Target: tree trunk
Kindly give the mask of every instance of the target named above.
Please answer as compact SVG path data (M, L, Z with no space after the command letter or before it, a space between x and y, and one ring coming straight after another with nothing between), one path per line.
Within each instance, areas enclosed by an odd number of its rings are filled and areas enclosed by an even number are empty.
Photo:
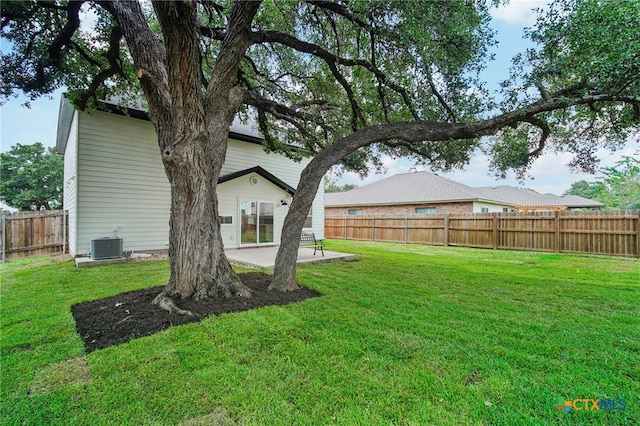
M233 3L227 24L227 33L222 43L207 86L204 92L200 36L200 20L197 2L174 2L156 1L152 2L162 33L162 39L153 34L138 1L100 3L104 8L114 15L122 28L135 64L138 77L151 111L151 119L156 131L163 162L171 187L171 213L169 237L169 250L171 274L168 285L154 302L167 310L188 313L176 308L169 296L192 297L199 300L211 296L250 296L250 292L233 271L224 253L219 221L217 199L217 182L226 154L229 127L240 104L238 97L232 93L239 65L250 43L251 23L260 5L259 1Z
M182 140L179 144L164 144L163 159L171 187L171 211L169 241L169 253L171 274L169 282L161 296L193 297L198 300L213 296L231 297L233 294L241 297L250 297L250 291L240 280L233 270L225 254L220 229L217 196L217 181L226 151L227 132L220 130L213 134L206 130L203 122L202 127L192 132L198 136ZM190 120L197 123L201 120Z
M297 258L301 235L305 220L315 197L323 176L329 168L324 168L317 159L313 159L304 169L287 215L284 221L281 239L281 244L278 250L274 267L274 274L269 289L281 291L292 291L299 288L296 278Z
M216 185L190 175L190 170L182 169L184 175L174 176L172 184L172 201L170 225L170 243L169 252L171 275L165 293L170 296L193 297L198 300L213 296L231 297L233 295L249 298L250 292L241 282L233 270L225 254L219 226Z

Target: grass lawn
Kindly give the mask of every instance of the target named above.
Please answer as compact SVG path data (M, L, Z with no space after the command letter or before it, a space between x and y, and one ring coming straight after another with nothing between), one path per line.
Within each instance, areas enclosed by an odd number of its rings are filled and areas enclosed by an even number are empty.
M214 317L85 355L69 309L73 304L167 282L168 262L160 261L77 269L69 262L55 262L46 258L12 262L1 267L1 424L39 425L154 424L358 425L571 424L640 425L640 260L392 244L328 241L328 249L356 253L359 261L300 266L299 282L325 295L296 304ZM625 410L557 410L555 406L574 399L612 400L618 409L623 398Z

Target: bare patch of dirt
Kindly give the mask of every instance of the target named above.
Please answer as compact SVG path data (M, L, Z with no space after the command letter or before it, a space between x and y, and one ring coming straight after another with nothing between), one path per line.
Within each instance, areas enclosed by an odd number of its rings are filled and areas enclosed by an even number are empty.
M85 356L56 363L48 365L42 370L36 373L33 384L29 392L30 395L42 395L51 392L56 389L67 385L89 383L91 379L87 362Z
M76 322L76 329L84 343L87 353L141 337L151 335L175 325L197 322L208 316L249 310L265 306L289 304L320 296L318 292L304 287L292 292L269 291L268 287L271 277L261 272L253 272L238 275L242 281L252 292L252 297L248 299L234 298L212 298L202 301L174 299L174 301L179 308L191 311L193 316L172 314L152 304L153 299L163 290L163 286L140 290L98 300L73 305L71 310Z

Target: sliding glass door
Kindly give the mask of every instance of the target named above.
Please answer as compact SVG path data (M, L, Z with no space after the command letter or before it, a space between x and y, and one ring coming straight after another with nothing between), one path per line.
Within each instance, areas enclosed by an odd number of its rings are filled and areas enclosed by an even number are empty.
M257 201L248 201L244 200L240 202L241 222L241 245L248 245L272 244L274 240L274 219L275 203L271 202Z

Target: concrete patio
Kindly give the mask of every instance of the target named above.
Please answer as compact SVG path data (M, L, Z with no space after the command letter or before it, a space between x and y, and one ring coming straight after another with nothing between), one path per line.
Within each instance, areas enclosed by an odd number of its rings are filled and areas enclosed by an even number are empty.
M278 248L277 246L226 250L226 255L230 262L249 267L264 268L270 268L274 266L276 256ZM356 254L342 253L324 249L324 255L318 250L314 256L314 248L300 247L298 251L297 264L328 262L338 260L351 261L356 259Z
M276 245L270 247L266 247L235 249L226 250L226 254L230 262L248 267L259 268L273 268L278 248ZM353 254L324 250L324 257L319 250L314 256L313 248L303 247L299 247L297 264L310 263L319 263L340 260L351 261L357 257ZM158 258L157 255L140 253L136 253L128 257L124 257L109 259L94 260L90 258L84 257L75 258L76 267L87 267L118 263L124 263L130 261Z

